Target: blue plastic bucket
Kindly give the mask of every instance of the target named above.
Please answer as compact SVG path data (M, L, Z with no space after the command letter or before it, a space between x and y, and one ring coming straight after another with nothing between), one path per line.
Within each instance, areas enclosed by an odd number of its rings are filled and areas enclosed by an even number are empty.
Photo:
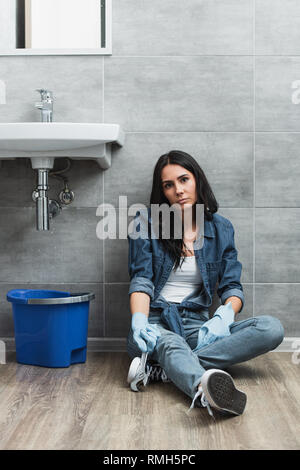
M84 363L86 359L88 326L89 302L96 297L93 293L73 293L50 290L17 289L7 292L7 300L12 303L14 322L17 363L27 364L48 367L67 367L75 363Z

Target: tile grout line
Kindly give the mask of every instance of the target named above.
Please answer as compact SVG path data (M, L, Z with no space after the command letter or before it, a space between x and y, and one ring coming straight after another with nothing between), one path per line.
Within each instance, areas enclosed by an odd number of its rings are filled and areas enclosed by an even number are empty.
M63 285L79 285L84 284L89 285L93 284L98 285L104 284L104 282L99 282L98 280L82 281L55 282L50 282L30 281L26 282L21 280L14 281L0 280L0 285L12 285L16 284L29 285L58 285L56 286ZM262 285L270 286L275 285L282 286L287 285L287 286L291 285L300 286L300 282L280 282L256 282L255 284L258 286ZM113 281L105 282L106 285L115 284L130 284L129 278L128 281ZM248 281L243 281L243 285L252 286L254 282Z
M103 239L102 244L103 253L102 254L103 279L102 288L102 306L103 314L102 312L103 328L103 336L105 336L106 330L106 323L105 318L106 320L105 313L105 239ZM104 171L102 171L102 190L103 202L104 200Z
M256 209L283 209L285 210L300 209L300 206L267 206L263 205L265 206L256 206ZM0 210L11 209L16 209L25 210L25 209L36 210L30 206L23 206L19 205L11 206L12 205L2 206L0 204ZM237 210L246 210L253 209L253 205L245 207L238 206L234 207L235 206L219 206L220 210L224 209ZM97 206L74 206L73 208L69 208L69 210L79 210L96 209L99 207ZM118 205L115 205L115 208L118 209ZM144 205L147 206L147 202L144 203Z
M103 250L102 258L103 274L102 297L102 308L103 314L102 312L103 330L103 336L106 336L106 323L105 300L105 239L103 239L103 246L102 244ZM104 124L105 118L105 95L104 91L105 83L105 58L103 55L102 60L102 121ZM104 187L105 178L104 174L104 170L102 170L102 202L104 203L105 194Z
M234 57L238 58L247 57L251 58L254 54L241 53L237 54L184 54L162 55L116 55L114 54L113 58L122 59L139 59L139 58L143 59L154 58L158 59L169 58L171 59L191 57L191 58L214 57ZM258 52L257 57L267 58L270 57L290 58L296 57L300 57L300 54L259 54Z
M105 68L104 55L102 58L102 121L104 124L104 112L105 114L104 107L104 103L105 105L104 100L104 66Z
M252 134L254 130L248 129L250 130L218 130L208 129L206 130L197 130L193 131L187 130L171 130L165 131L147 130L143 130L137 131L139 130L125 130L126 134L184 134L201 134L205 133L218 134ZM256 130L256 133L267 134L300 134L300 131L282 130Z
M256 293L255 282L256 278L255 275L256 267L255 263L256 247L255 241L256 227L256 187L255 183L256 173L256 110L255 106L256 102L255 85L256 75L256 71L255 67L256 63L255 59L256 47L256 36L255 32L256 16L256 0L253 0L253 318L256 313Z

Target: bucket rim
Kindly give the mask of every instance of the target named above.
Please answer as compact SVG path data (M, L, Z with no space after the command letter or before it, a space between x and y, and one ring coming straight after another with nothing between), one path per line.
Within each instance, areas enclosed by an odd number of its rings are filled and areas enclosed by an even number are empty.
M87 302L96 298L94 293L71 293L70 297L48 298L28 298L27 300L27 304L36 305L54 305L61 304L78 303Z

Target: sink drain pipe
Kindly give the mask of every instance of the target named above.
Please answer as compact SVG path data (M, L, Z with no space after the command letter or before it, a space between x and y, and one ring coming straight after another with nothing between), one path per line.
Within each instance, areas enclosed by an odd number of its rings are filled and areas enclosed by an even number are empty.
M49 212L48 189L48 177L49 169L37 169L37 176L36 199L36 228L40 231L49 230Z

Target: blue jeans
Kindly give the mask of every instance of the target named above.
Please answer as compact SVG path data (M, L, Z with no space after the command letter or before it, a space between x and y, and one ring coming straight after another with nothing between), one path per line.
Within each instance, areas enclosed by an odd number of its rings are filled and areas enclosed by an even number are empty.
M278 318L266 315L248 318L248 319L234 322L230 328L231 335L222 338L204 347L195 353L193 351L197 343L199 329L206 320L197 313L185 310L181 313L186 339L167 329L166 325L161 323L159 312L149 311L149 323L156 323L161 333L153 353L147 358L157 363L164 369L168 378L182 391L193 399L203 374L206 370L212 368L225 369L229 366L246 361L274 349L282 342L284 335L284 330ZM131 329L127 339L127 348L130 358L142 355L133 339Z

